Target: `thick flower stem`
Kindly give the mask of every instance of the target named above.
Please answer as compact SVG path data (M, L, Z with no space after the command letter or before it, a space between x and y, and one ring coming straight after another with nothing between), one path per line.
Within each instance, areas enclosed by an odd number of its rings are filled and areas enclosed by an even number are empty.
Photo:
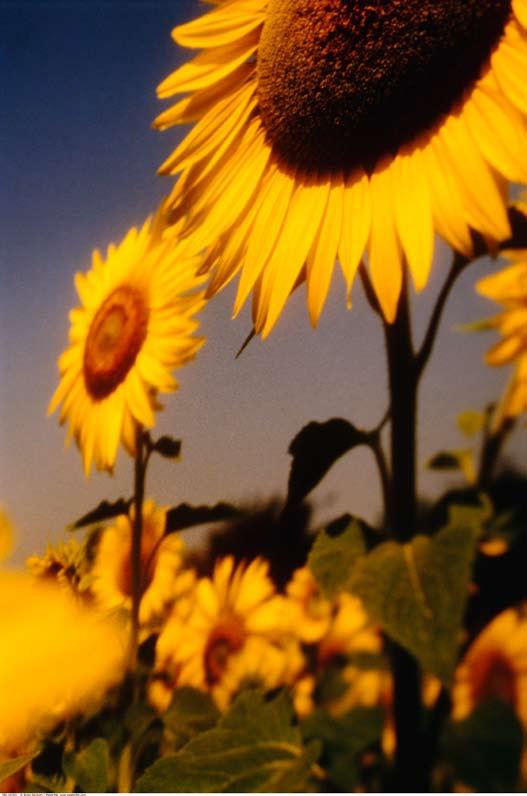
M405 285L401 294L395 321L384 326L388 361L391 402L391 485L388 509L389 527L394 538L399 542L409 542L416 532L416 441L418 376L412 342L408 294ZM396 746L394 790L412 792L427 791L428 775L425 764L420 673L418 665L414 658L394 641L388 640L388 649L394 680L394 713L396 736Z
M134 518L132 532L131 559L131 588L132 592L131 631L129 665L130 671L134 671L136 667L139 638L139 609L142 592L141 561L141 551L143 516L143 508L147 455L145 444L144 433L142 426L138 425L136 431L136 449L134 463L134 494L133 498Z

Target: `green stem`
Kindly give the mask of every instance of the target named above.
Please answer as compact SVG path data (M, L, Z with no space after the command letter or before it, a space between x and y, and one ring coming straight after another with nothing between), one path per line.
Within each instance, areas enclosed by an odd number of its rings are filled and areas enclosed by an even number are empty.
M144 432L142 426L138 425L136 431L136 449L134 463L134 494L133 498L134 514L134 519L132 531L131 560L131 581L132 599L129 667L132 672L136 669L139 638L139 610L143 587L141 568L141 550L143 515L143 507L147 458Z
M391 324L384 323L389 375L389 383L391 399L391 479L388 510L389 527L393 536L398 542L405 543L412 539L416 531L416 442L418 374L412 340L411 321L406 279L399 302L395 321ZM395 774L395 791L419 792L428 790L428 773L424 754L423 719L420 670L417 663L413 657L395 642L388 640L387 646L392 668L394 683L394 716L396 733Z

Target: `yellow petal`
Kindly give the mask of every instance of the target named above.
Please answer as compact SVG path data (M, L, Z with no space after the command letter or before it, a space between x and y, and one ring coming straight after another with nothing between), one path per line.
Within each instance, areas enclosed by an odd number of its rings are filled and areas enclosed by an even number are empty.
M394 321L402 284L402 250L396 233L393 202L393 188L391 171L389 166L375 171L371 176L370 185L372 216L369 244L369 267L372 283L386 321L390 323Z

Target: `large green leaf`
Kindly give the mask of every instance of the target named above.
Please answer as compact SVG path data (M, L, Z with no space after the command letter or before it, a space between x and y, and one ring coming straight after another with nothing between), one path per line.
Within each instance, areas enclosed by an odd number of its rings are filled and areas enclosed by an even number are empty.
M478 791L489 792L513 792L517 789L523 736L522 727L512 707L496 700L492 700L481 704L468 718L463 721L452 723L445 734L443 747L448 761L453 768L456 779Z
M347 421L341 418L335 418L323 423L312 421L300 431L291 443L288 451L292 457L288 488L288 503L300 502L320 481L333 464L344 454L359 445L368 444L369 438L367 433L357 428Z
M86 792L97 792L101 793L106 791L108 784L109 754L108 742L103 738L97 738L79 752L66 753L64 760L64 770L67 775L73 778L78 788Z
M247 691L242 693L214 728L196 736L178 752L156 761L138 781L138 791L143 792L255 792L301 791L306 789L312 766L319 753L319 744L304 745L298 727L293 725L293 710L286 695L282 694L271 701L266 701L258 691Z
M360 772L359 757L367 748L380 741L384 720L384 711L380 708L359 707L341 717L336 718L321 710L316 711L302 723L302 733L306 740L318 739L322 742L321 764L328 774L330 783L341 791L348 792L353 790L358 783Z
M14 775L28 764L36 756L37 752L33 752L32 754L24 755L13 758L0 763L0 782Z
M163 716L166 734L172 748L177 749L186 743L197 734L213 728L216 724L220 715L212 699L208 694L190 687L181 687L174 692L170 707Z
M347 586L353 568L358 558L364 554L366 550L364 538L359 522L348 514L333 523L329 529L318 534L308 557L308 565L318 582L323 592L330 598Z
M362 598L367 612L391 637L416 656L426 671L436 675L446 683L450 682L456 662L472 564L478 535L473 528L456 526L443 529L431 538L419 535L406 545L387 541L356 562L348 582L348 589Z

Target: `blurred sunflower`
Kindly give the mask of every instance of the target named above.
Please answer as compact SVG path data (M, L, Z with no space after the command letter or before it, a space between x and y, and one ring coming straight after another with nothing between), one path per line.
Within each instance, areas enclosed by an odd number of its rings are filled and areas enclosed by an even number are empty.
M503 312L489 320L488 324L499 332L502 339L489 350L486 356L486 361L489 365L496 366L514 363L514 370L508 386L497 408L492 421L494 430L500 427L504 420L527 412L527 249L508 253L514 264L495 274L478 281L477 289L480 294L495 301L503 306Z
M55 583L34 578L27 573L3 572L0 576L0 672L1 694L0 727L0 760L29 751L39 735L51 730L62 721L97 708L108 690L119 682L125 670L128 635L121 624L102 617L99 612L81 603Z
M212 578L203 578L198 581L192 600L176 602L173 613L159 637L156 649L156 671L165 674L167 696L173 686L188 685L209 691L221 709L226 707L230 699L244 682L258 682L268 689L290 683L304 664L299 645L294 643L288 632L290 625L287 599L276 594L268 573L268 563L256 558L246 568L242 563L236 567L233 558L229 556L217 562Z
M143 518L141 544L141 588L142 594L139 611L140 624L145 625L159 619L174 600L192 588L195 578L193 571L183 568L184 543L176 533L165 536L166 510L156 506L152 500L145 500L143 507ZM122 608L130 610L132 599L131 545L134 512L132 507L129 515L119 515L114 525L104 530L99 541L95 559L91 573L92 579L91 589L101 607L113 610Z
M75 539L71 539L66 542L61 542L56 545L48 544L43 555L33 555L27 559L26 564L29 571L37 577L52 581L56 580L60 585L67 588L76 593L81 590L81 582L87 570L86 547Z
M512 706L523 725L527 730L527 622L526 605L518 608L509 608L498 615L485 627L469 648L456 674L452 695L453 705L453 718L459 720L464 719L480 702L492 698L501 700Z
M336 258L340 261L349 296L360 260L367 250L370 276L387 322L394 319L406 259L417 291L427 284L434 250L434 232L438 232L452 247L468 256L472 251L471 228L492 241L506 238L510 231L505 204L507 181L527 181L526 145L527 83L527 0L413 0L369 3L346 0L215 0L212 12L174 29L173 37L180 46L204 50L162 82L157 91L161 98L189 94L154 121L159 130L181 123L197 122L192 130L161 167L162 174L181 174L169 201L179 234L193 237L196 249L209 248L202 270L215 272L208 290L212 295L241 270L235 309L236 315L252 290L255 329L265 337L276 322L292 289L305 280L310 318L315 326L326 299Z
M195 289L203 282L195 275L197 260L182 255L177 246L170 248L161 241L161 212L154 220L148 219L139 231L133 227L118 246L109 245L106 261L94 250L91 270L85 274L76 273L75 282L81 305L70 313L70 345L57 361L61 379L47 412L52 413L61 403L60 422L69 424L67 443L73 434L81 451L85 473L89 474L93 462L101 470L113 470L120 439L132 456L135 451L135 434L138 423L150 429L154 424L154 410L160 408L155 399L156 392L172 392L179 386L171 371L194 357L204 341L192 336L198 324L192 317L204 304L203 293Z
M286 593L290 600L291 611L294 617L292 623L293 632L297 633L301 641L305 643L314 643L320 640L329 630L331 624L333 608L332 602L323 596L315 579L308 567L302 567L294 572L291 580L287 586Z

